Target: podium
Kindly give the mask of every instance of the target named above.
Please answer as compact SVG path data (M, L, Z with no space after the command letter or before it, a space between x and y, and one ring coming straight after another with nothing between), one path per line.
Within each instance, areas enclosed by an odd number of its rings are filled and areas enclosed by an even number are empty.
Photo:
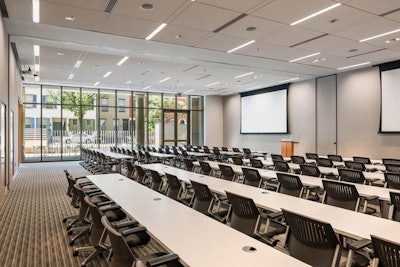
M294 144L298 142L290 140L281 140L281 155L284 157L289 157L293 155L294 155Z

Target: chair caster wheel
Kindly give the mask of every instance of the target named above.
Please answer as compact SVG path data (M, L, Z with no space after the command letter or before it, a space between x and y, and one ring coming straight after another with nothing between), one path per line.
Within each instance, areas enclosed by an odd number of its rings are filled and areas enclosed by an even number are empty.
M73 253L73 257L74 257L78 256L79 252L78 251L74 251Z
M71 246L73 246L75 242L74 240L71 240L69 244Z
M70 229L67 234L70 235L74 234L73 233L72 229L71 231Z
M61 221L64 223L68 220L65 218Z
M67 230L70 230L72 227L73 226L67 226Z

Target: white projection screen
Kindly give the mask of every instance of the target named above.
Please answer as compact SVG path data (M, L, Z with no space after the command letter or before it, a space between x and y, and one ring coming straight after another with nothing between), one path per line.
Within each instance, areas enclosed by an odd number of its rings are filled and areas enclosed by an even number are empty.
M400 132L400 68L390 69L381 68L380 65L381 73L381 117L380 132Z
M288 85L282 86L269 88L243 93L241 95L241 134L254 134L277 133L288 133L287 112L287 99Z

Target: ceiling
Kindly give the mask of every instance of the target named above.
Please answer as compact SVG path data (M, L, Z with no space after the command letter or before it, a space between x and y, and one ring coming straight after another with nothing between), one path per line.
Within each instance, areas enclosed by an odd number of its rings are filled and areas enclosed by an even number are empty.
M36 71L38 83L131 90L207 95L225 95L333 74L344 71L338 68L366 63L358 68L400 59L400 42L385 42L400 37L400 31L367 41L359 42L365 38L400 29L400 0L354 0L340 1L318 0L248 0L244 1L216 0L40 0L40 23L32 23L32 0L4 0L8 16L4 20L11 41L18 54L21 70L35 69L34 64L40 63L40 71ZM289 24L337 3L342 5L293 26ZM148 41L144 39L162 23L167 23L166 27ZM251 40L255 42L232 53L228 51ZM35 83L35 76L23 74L25 82ZM40 45L40 56L35 58L33 45ZM320 54L293 62L288 61L316 53ZM120 66L115 65L126 55L130 58ZM143 10L142 4L152 4L153 10ZM78 60L83 61L79 67L74 66ZM113 72L107 77L103 77L108 71Z

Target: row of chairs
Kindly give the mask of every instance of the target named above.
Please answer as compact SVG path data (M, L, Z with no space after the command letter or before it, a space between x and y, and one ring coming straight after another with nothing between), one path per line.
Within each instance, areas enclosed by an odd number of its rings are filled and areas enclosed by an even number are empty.
M73 179L69 173L65 171L69 185L67 194L71 196L71 202L75 207L79 208L79 215L65 217L63 221L68 222L67 227L69 234L80 231L72 240L75 241L78 235L80 237L89 235L88 246L75 248L72 256L77 256L83 252L90 252L90 255L82 262L81 266L85 266L90 262L101 255L108 255L109 265L113 267L144 266L157 266L164 264L163 266L175 267L184 266L180 263L178 255L172 253L160 252L139 256L135 251L136 248L145 246L150 242L151 238L145 227L135 220L131 218L117 205L107 196L105 195L87 179L83 177L79 179ZM69 245L74 245L73 241ZM74 227L75 223L79 226Z

